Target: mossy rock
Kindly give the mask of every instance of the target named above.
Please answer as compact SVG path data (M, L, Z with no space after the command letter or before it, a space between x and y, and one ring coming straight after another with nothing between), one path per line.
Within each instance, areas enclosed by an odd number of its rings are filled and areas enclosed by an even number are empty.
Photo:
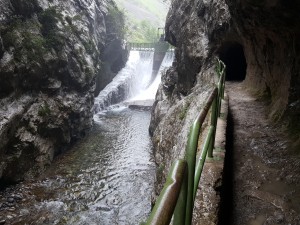
M26 18L31 18L34 14L39 12L43 10L42 9L39 5L37 0L12 0L10 1L13 7L13 9L16 14Z

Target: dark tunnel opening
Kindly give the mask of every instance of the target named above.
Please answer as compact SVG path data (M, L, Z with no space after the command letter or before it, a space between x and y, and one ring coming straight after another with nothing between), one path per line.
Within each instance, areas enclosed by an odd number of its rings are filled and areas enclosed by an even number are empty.
M247 65L244 53L243 47L241 44L234 42L228 42L223 44L221 48L219 50L219 57L226 65L226 80L229 81L242 81L246 78L246 73Z

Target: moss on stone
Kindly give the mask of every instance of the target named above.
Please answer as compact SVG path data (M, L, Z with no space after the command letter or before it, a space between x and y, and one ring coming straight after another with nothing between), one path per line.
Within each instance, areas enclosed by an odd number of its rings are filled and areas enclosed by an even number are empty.
M46 116L50 115L51 111L48 103L46 102L44 102L40 107L38 113L38 115L42 117L46 117Z
M87 53L92 54L95 50L96 48L94 43L91 39L89 40L86 42L87 41L82 41L82 43Z
M185 104L181 111L179 115L179 119L182 120L186 117L187 112L190 105L190 102L189 102L185 103Z
M119 10L116 6L111 6L111 4L108 8L108 13L106 17L106 23L108 39L124 39L125 33L126 33L125 22L125 14L124 12Z
M54 7L50 7L38 15L39 20L42 25L41 30L42 33L45 38L46 42L46 47L49 48L53 48L57 51L61 50L65 43L65 37L61 34L57 31L59 31L57 25L58 22L63 20L62 14L58 12L58 10Z

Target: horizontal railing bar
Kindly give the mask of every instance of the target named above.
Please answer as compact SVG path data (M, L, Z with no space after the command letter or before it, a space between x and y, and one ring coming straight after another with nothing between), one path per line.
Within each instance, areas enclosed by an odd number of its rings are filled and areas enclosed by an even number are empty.
M218 91L217 87L215 87L208 98L204 106L198 115L194 123L194 124L196 123L200 123L202 125L211 106L214 99L217 95Z
M212 151L214 147L216 127L217 127L217 119L220 115L221 101L224 97L225 81L225 76L226 66L221 60L217 59L218 64L216 66L219 77L219 80L216 86L210 94L202 109L191 126L188 138L185 157L186 161L182 160L177 160L173 165L163 189L152 211L146 224L157 225L167 225L171 222L173 211L174 214L173 225L189 225L192 223L194 202L195 200L197 190L207 155L208 153L208 157L213 157ZM199 160L195 169L196 160L196 156L198 145L198 141L201 127L207 115L210 108L211 108L211 116L210 127L203 146ZM175 205L176 206L175 213L174 211Z
M175 208L178 197L180 192L184 177L186 166L186 160L176 160L173 164L166 181L162 191L161 192L149 217L145 225L169 225Z
M127 49L132 50L149 51L154 51L156 47L158 47L159 44L161 44L161 42L157 42L149 43L136 43L131 42L127 43ZM163 51L163 52L168 51L173 51L174 49L174 47L173 46L168 44L168 49L164 50ZM162 43L166 43L164 42L162 42Z
M209 130L204 143L199 160L196 167L195 171L194 186L194 190L193 197L195 200L197 190L199 183L200 179L203 169L210 143L212 140L213 135L215 128L214 126L210 126Z
M186 220L185 224L191 224L193 211L194 201L193 196L195 168L196 155L200 130L201 127L211 106L214 99L217 95L218 91L219 90L215 87L208 98L204 106L195 120L190 130L186 151L186 156L188 172L188 189L187 194L186 215Z

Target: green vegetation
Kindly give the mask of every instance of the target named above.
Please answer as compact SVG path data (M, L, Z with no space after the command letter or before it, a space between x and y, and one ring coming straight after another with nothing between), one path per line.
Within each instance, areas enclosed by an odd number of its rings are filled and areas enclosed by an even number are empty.
M182 120L186 117L186 114L190 105L190 103L188 102L184 104L184 106L181 111L179 115L179 119Z
M82 43L87 53L92 54L96 47L93 41L91 39L89 40L87 41L89 42L82 41Z
M43 36L39 34L40 25L37 21L33 19L29 19L24 21L17 19L11 23L9 27L2 31L3 33L3 41L5 48L14 47L16 52L15 56L17 61L21 61L22 57L27 56L28 59L32 60L36 59L41 60L41 56L45 51L45 47L46 41Z
M4 46L7 48L11 46L15 46L16 45L19 38L19 31L17 30L21 29L22 25L21 24L21 20L16 20L6 29L1 29L1 30L3 41Z
M55 7L50 7L38 15L39 20L42 25L41 31L46 40L46 44L48 48L53 48L58 51L63 47L65 40L64 36L58 32L57 24L59 20L62 21L62 16Z
M119 10L118 8L113 6L109 6L108 8L108 12L106 20L107 26L106 24L108 38L115 39L115 38L120 39L124 39L124 37L127 31L126 32L125 19L125 15L124 11Z
M10 47L14 47L15 51L15 57L17 61L21 61L22 59L27 57L30 61L31 60L42 62L43 56L47 49L53 48L59 52L64 44L65 39L62 34L60 34L56 24L62 19L62 17L53 6L50 8L45 10L38 13L38 18L32 18L25 20L18 19L13 20L8 26L0 30L3 35L3 40L4 46L7 50Z
M166 165L162 164L157 168L157 174L162 175L163 172L165 168L165 166Z
M17 62L27 63L33 61L43 65L44 61L44 55L52 49L59 53L64 47L67 40L67 35L72 34L80 37L80 32L73 22L82 19L82 15L77 15L71 18L71 17L66 16L65 20L57 7L51 7L49 8L38 12L36 17L26 19L22 19L18 17L14 19L6 26L0 26L0 30L4 47L7 50L13 46L14 52L14 57ZM94 44L92 40L83 44L87 52L92 52L95 48ZM91 73L90 68L86 69L84 64L80 66L89 74ZM62 23L64 30L63 31L57 23ZM78 50L78 54L83 51L83 48Z
M123 8L126 14L126 19L127 41L132 42L136 42L140 43L158 41L157 28L164 26L166 16L168 8L166 3L162 0L130 0L126 1L120 0L116 0L117 4L118 4L119 8Z
M169 46L169 44L165 42L158 42L156 43L155 44L155 51L160 52L166 52L168 50Z
M42 117L46 117L46 116L50 115L51 111L48 103L46 101L43 103L44 104L40 106L38 113L38 115Z

